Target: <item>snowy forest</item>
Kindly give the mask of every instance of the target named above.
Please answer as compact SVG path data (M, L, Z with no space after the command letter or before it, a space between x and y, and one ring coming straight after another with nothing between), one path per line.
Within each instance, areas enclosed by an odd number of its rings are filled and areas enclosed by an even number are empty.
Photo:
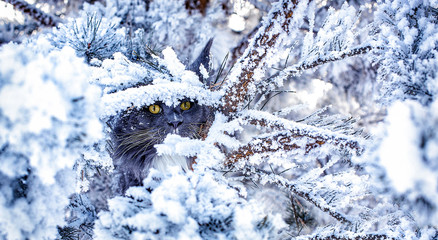
M0 0L0 239L304 239L325 240L438 239L438 0L84 0ZM171 132L160 129L142 130L129 124L143 116L166 117L166 109L176 109L192 120L187 124L190 134L183 131L182 119ZM202 115L186 115L198 109L206 114ZM150 166L144 160L153 155ZM118 134L121 130L137 134ZM129 175L137 181L127 182Z

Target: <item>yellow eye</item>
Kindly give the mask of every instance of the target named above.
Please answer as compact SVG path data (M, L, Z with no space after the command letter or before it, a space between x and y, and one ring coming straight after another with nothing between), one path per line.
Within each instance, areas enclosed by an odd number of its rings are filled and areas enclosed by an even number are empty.
M186 110L190 109L191 107L191 103L188 101L181 103L180 108L181 106L181 109L185 111Z
M150 105L148 109L149 109L149 111L153 114L157 114L161 112L161 109L159 105L155 104L154 105Z

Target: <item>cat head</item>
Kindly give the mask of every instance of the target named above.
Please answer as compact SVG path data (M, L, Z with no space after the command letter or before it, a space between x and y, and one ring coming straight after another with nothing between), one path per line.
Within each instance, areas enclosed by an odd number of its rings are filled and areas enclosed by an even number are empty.
M182 99L178 105L173 105L169 106L160 101L158 101L148 106L130 109L119 116L112 128L113 156L116 159L123 159L123 164L134 159L140 161L144 161L145 166L152 163L148 159L151 154L155 154L154 144L162 143L168 134L175 134L188 138L197 139L201 137L203 126L211 116L211 110L209 106L201 105L196 101L188 99Z
M165 52L164 63L169 69L170 75L154 79L151 84L126 89L108 95L104 97L107 103L115 108L107 111L113 114L109 117L108 124L111 129L111 153L116 169L125 176L121 185L125 191L128 186L140 185L142 180L147 174L150 168L154 166L154 161L158 161L155 145L162 143L169 133L191 138L199 138L204 125L211 116L218 94L210 91L211 77L210 51L212 39L206 45L197 59L187 67L182 67L174 55L173 51ZM182 167L186 169L191 165L189 161Z

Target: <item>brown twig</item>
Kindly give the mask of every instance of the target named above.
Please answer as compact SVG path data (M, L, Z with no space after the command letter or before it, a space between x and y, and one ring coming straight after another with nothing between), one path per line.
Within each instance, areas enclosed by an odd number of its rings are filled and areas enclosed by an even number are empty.
M295 136L290 134L286 132L281 132L273 136L262 138L257 138L250 142L246 145L241 147L227 156L226 165L230 165L240 161L244 161L248 160L252 156L259 154L264 154L281 151L285 151L289 152L297 149L301 149L303 147L296 144L294 140ZM305 150L307 154L310 150L323 144L325 142L316 140L318 141L306 143Z
M294 127L290 128L277 122L277 123L273 122L269 122L263 119L253 119L249 120L249 124L265 127L272 129L283 130L287 130L291 133L294 138L305 137L312 139L320 143L320 145L327 143L344 148L346 147L350 149L355 151L356 155L360 155L363 151L363 149L360 145L359 142L352 139L347 138L347 136L343 137L322 133L318 136L314 133L299 127ZM289 121L285 119L281 119L284 121ZM307 126L310 127L312 126Z

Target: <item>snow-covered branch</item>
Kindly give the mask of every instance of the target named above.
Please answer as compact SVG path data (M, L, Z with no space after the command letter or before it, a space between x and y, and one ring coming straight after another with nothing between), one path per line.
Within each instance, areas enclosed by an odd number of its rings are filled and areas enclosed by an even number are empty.
M248 115L244 116L239 120L242 125L250 124L277 131L270 135L255 139L251 141L246 145L241 147L228 155L227 164L232 164L240 161L244 161L257 154L262 154L280 151L286 151L290 153L303 154L309 153L312 149L317 148L325 144L329 144L335 146L340 149L344 149L352 152L359 156L362 153L363 149L358 139L353 137L310 126L274 116L264 112L249 111Z
M354 221L352 219L331 206L321 197L317 196L307 189L298 184L295 184L289 180L276 174L272 174L266 173L259 169L256 171L251 171L250 176L253 182L255 180L262 182L265 182L274 184L277 186L282 187L295 194L301 197L321 210L327 213L334 218L339 221L346 224L350 224Z
M239 61L234 67L228 78L226 79L225 94L221 111L228 115L239 110L244 106L245 102L249 96L253 95L256 91L255 87L257 83L263 80L263 72L266 67L280 57L275 55L273 50L280 47L282 42L286 37L290 38L289 34L293 16L299 5L298 0L284 0L275 4L260 28ZM303 1L306 6L308 1ZM297 18L301 17L299 13Z
M361 46L350 49L339 51L332 52L327 55L321 56L311 61L306 60L293 65L284 69L278 74L272 77L283 79L288 76L293 75L299 75L303 71L311 69L328 63L337 61L342 60L346 58L361 55L370 52L373 48L369 45Z

